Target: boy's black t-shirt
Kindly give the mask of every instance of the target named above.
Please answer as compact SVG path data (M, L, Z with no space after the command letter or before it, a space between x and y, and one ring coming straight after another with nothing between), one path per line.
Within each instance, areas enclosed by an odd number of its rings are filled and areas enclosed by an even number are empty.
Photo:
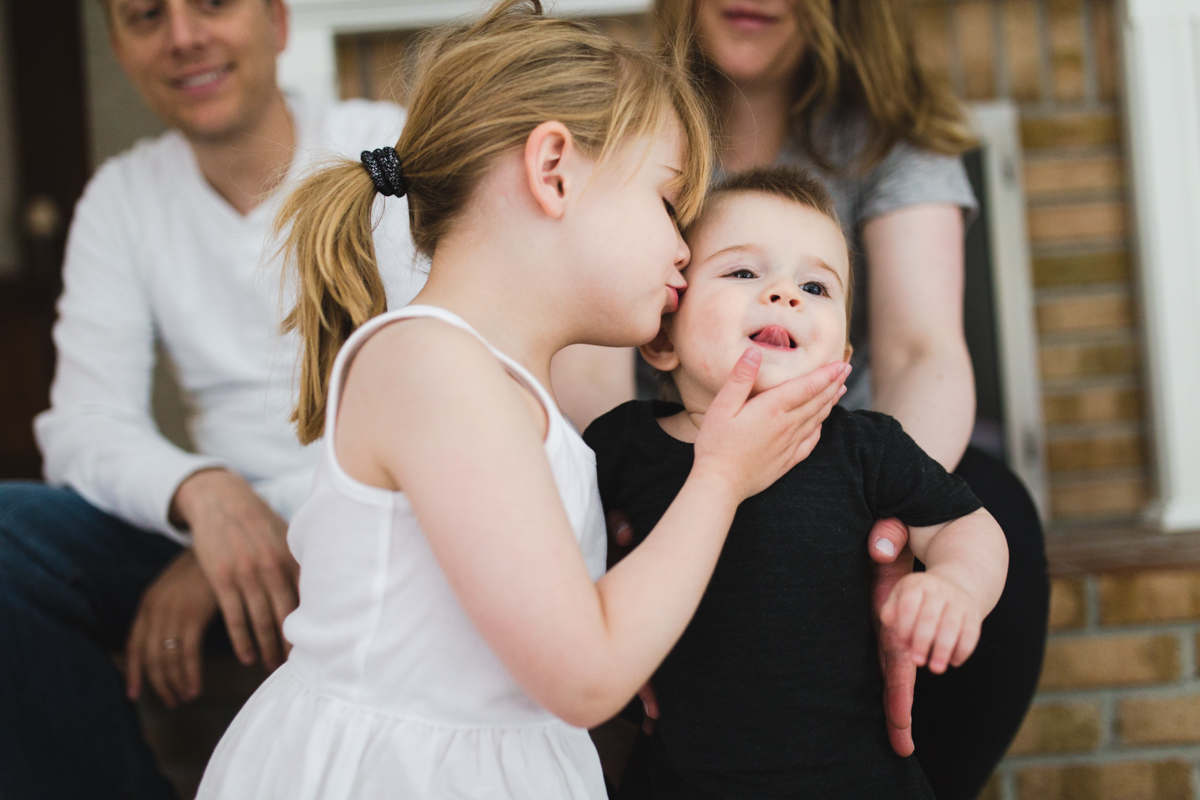
M965 483L924 453L893 418L874 412L851 412L835 406L825 423L816 449L775 484L740 504L710 584L691 623L652 680L661 710L649 754L649 779L656 797L929 798L933 796L915 758L899 758L890 747L886 733L876 641L870 610L871 564L865 543L874 520L896 516L910 526L929 526L962 516L982 507ZM621 510L631 519L637 543L656 525L686 480L694 459L693 447L666 434L656 420L681 410L672 403L633 401L620 406L589 425L584 438L596 453L600 491L606 509Z

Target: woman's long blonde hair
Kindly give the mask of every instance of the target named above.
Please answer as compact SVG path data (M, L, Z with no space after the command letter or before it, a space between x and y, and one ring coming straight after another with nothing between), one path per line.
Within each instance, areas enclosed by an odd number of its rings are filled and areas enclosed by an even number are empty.
M640 137L656 135L672 116L680 121L686 141L677 213L684 225L698 212L713 163L707 114L680 60L646 53L616 42L586 23L544 16L539 0L502 0L478 21L432 31L419 56L405 126L396 147L405 179L412 237L418 251L431 257L497 155L522 147L533 129L549 119L564 123L583 153L601 163L618 148ZM310 176L286 201L277 221L277 231L286 231L285 256L298 272L299 296L285 323L285 330L298 329L303 343L299 396L293 415L301 442L308 443L321 436L329 378L337 352L355 328L386 309L386 299L372 243L374 184L361 163L345 160Z
M945 81L929 74L917 60L909 11L904 0L792 0L806 47L796 78L792 115L801 148L820 167L830 172L847 165L829 163L828 144L815 133L823 116L837 110L865 110L870 126L870 138L852 166L865 172L879 163L898 141L906 140L922 148L943 154L958 155L976 144L959 103ZM658 40L669 49L679 49L689 71L701 81L712 97L723 79L703 53L697 34L697 11L702 0L655 0L653 13Z

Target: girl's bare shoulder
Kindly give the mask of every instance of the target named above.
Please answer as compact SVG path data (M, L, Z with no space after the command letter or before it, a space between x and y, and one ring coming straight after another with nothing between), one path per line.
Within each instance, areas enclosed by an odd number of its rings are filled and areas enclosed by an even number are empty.
M528 393L514 381L503 364L477 336L436 319L418 318L397 321L382 328L363 344L350 368L346 381L346 407L356 404L383 426L437 426L437 420L450 420L466 425L468 419L486 418L491 424L527 423L532 410ZM350 395L359 396L357 404ZM533 416L541 416L540 407Z

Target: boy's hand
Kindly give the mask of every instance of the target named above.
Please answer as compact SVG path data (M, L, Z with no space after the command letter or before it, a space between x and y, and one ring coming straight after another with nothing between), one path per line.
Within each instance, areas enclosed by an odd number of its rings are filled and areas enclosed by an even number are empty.
M908 575L899 581L881 610L880 621L910 653L914 664L919 667L928 664L930 671L939 674L945 671L948 665L961 666L973 651L979 639L983 613L976 598L966 589L950 579L933 571Z

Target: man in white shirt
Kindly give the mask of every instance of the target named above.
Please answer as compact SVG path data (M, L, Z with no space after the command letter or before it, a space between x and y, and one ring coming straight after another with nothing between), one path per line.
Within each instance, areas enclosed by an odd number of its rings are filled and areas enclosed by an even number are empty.
M104 0L115 54L145 102L173 130L110 161L97 172L78 205L69 238L55 340L59 355L50 408L35 421L48 484L0 483L0 798L173 797L174 791L153 762L130 702L148 681L169 707L198 696L204 635L219 609L237 657L273 668L286 656L280 625L296 604L297 565L286 548L286 521L308 492L317 451L300 447L288 422L298 343L278 332L284 302L278 261L269 257L273 216L288 187L322 158L394 144L404 121L396 106L355 101L320 109L280 93L274 65L288 38L284 0ZM160 437L149 412L155 340L165 345L195 412L191 427L200 455L185 453ZM413 264L403 200L377 200L394 206L377 229L376 247L393 305L406 303L423 281ZM128 655L125 678L112 665L116 649Z

